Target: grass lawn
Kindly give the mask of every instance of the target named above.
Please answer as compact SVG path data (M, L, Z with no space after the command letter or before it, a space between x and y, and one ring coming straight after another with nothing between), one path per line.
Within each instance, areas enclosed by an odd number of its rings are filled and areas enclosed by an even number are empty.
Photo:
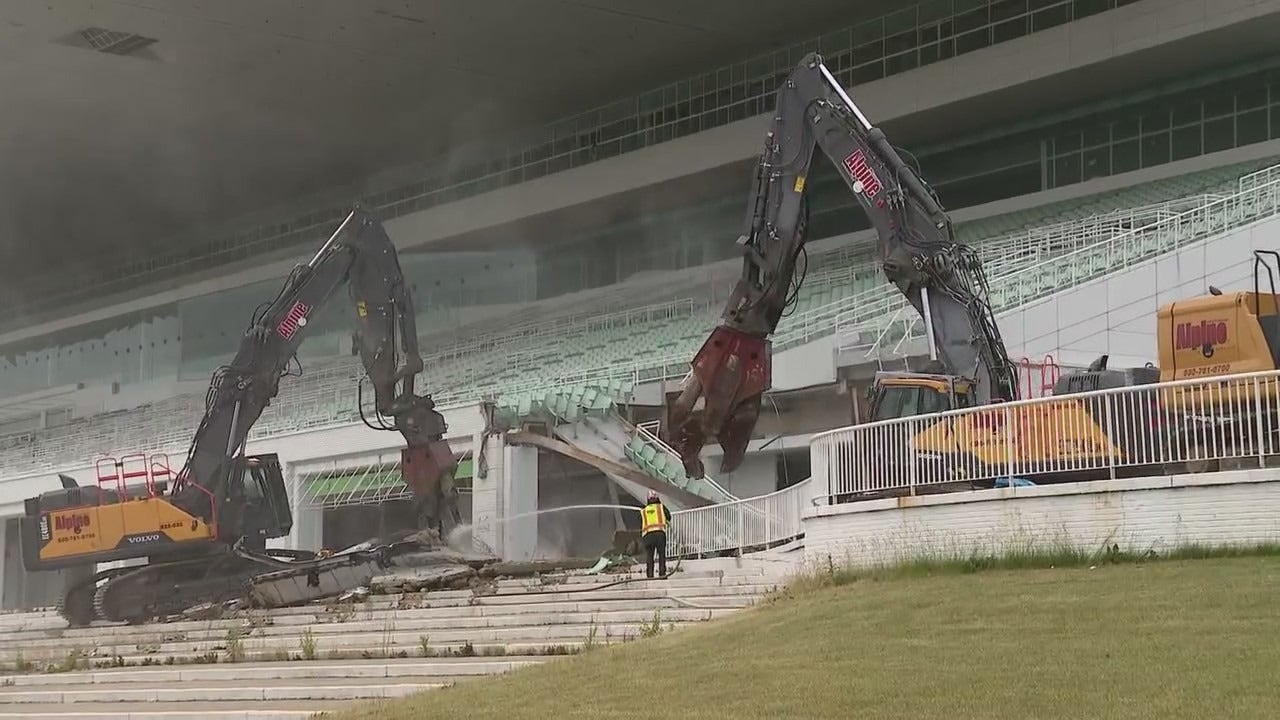
M411 720L457 718L634 720L689 719L862 718L928 720L1087 718L1276 718L1280 710L1280 556L1105 565L1095 569L1003 570L866 580L810 591L703 626L590 652L496 678L463 682L455 687L324 716L344 720Z

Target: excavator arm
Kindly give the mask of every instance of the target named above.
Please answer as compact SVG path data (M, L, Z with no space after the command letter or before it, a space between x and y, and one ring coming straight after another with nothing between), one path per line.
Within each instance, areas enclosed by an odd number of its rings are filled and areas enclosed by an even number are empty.
M420 512L427 505L434 516L435 503L443 497L459 520L450 483L457 464L443 436L448 427L429 396L415 395L414 382L424 365L419 353L414 311L393 244L376 217L356 207L308 264L296 266L275 298L257 310L232 361L215 372L206 397L206 411L197 428L185 464L173 487L173 504L208 522L217 524L219 537L232 542L240 535L237 492L243 484L231 481L241 470L238 463L251 428L278 392L280 378L286 375L307 333L309 321L345 282L355 309L358 351L375 395L377 425L364 418L370 427L401 432L408 446L402 451L402 472L419 503ZM403 347L403 364L398 364L399 345Z
M924 318L937 360L951 372L975 379L977 402L1016 397L1016 370L1009 360L990 305L986 278L976 251L954 240L951 222L931 188L902 159L879 128L874 128L816 54L807 55L784 81L776 93L776 113L755 173L745 233L738 240L744 258L742 271L723 312L721 322L695 356L687 382L669 413L668 431L681 454L687 472L698 478L705 473L698 455L708 438L715 435L724 450L721 471L733 471L743 458L759 414L763 392L771 386L771 336L799 288L795 272L806 240L807 202L805 187L816 147L834 164L876 231L878 251L886 277Z

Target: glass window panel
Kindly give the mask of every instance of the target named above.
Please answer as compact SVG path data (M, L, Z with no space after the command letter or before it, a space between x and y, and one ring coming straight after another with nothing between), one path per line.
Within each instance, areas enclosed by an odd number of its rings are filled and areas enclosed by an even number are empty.
M1268 139L1267 110L1263 108L1240 114L1236 118L1236 141L1238 146L1243 146L1264 141Z
M1144 110L1141 116L1141 131L1145 134L1168 129L1170 125L1170 116L1168 107L1162 104L1157 104Z
M952 13L952 4L951 0L925 0L918 4L916 9L918 23L923 24L934 22L949 17Z
M1081 148L1082 137L1080 131L1071 131L1058 135L1054 140L1054 152L1061 153L1078 150Z
M1139 119L1135 116L1129 117L1117 118L1112 124L1111 132L1113 142L1126 139L1137 137L1139 133Z
M1110 9L1110 0L1075 0L1072 4L1073 8L1074 18L1078 19L1103 12Z
M1193 126L1175 129L1172 136L1172 160L1178 160L1193 157L1203 154L1202 137L1203 128L1200 124Z
M884 35L893 36L904 34L910 34L914 37L914 31L918 24L916 8L909 7L902 10L893 12L883 17Z
M1129 172L1139 169L1140 163L1140 145L1137 139L1115 143L1112 147L1112 170L1113 174Z
M885 71L886 75L892 75L908 71L917 67L917 54L913 49L903 53L887 57L885 61Z
M1233 88L1229 86L1221 86L1203 89L1203 113L1205 118L1219 117L1233 114L1235 110L1235 93Z
M1081 156L1078 152L1055 158L1053 165L1054 172L1053 179L1055 187L1076 183L1081 181Z
M997 22L1014 18L1025 16L1028 11L1028 0L995 0L991 3L990 14L992 20Z
M1033 32L1037 32L1070 22L1070 9L1069 5L1061 3L1056 4L1034 12L1031 17L1031 27Z
M1084 151L1083 156L1082 176L1085 181L1097 177L1104 177L1111 174L1110 153L1112 149L1108 146L1103 146Z
M1235 130L1235 117L1228 116L1212 120L1206 121L1203 130L1204 153L1216 152L1236 147Z
M1236 95L1236 101L1237 109L1241 111L1263 107L1267 104L1268 93L1266 85L1261 83L1259 78L1255 78L1255 82L1247 87L1238 88Z
M1028 26L1029 18L1024 16L1000 22L994 25L992 29L992 37L993 43L1000 43L1009 41L1023 36L1028 34L1029 30Z
M1202 104L1199 95L1187 98L1178 98L1173 107L1172 118L1172 122L1174 127L1200 122L1202 118Z
M1109 123L1104 123L1087 126L1083 132L1083 147L1092 147L1109 143L1111 139L1111 127Z
M962 54L975 51L990 46L989 28L984 27L976 30L958 33L955 39L956 54Z
M1144 136L1141 141L1141 165L1145 168L1168 163L1170 155L1169 144L1169 133L1165 132Z
M1271 139L1280 139L1280 105L1272 105L1270 109L1270 135Z

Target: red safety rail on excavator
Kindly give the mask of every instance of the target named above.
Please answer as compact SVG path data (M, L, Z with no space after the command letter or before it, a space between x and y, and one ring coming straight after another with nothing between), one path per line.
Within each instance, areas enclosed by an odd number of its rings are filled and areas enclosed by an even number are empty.
M156 453L149 456L144 453L135 453L119 457L105 456L95 461L96 482L100 500L105 492L115 492L120 501L145 497L156 497L164 494L173 475L168 462L168 456L163 453ZM145 493L130 492L131 487L136 488L141 487Z

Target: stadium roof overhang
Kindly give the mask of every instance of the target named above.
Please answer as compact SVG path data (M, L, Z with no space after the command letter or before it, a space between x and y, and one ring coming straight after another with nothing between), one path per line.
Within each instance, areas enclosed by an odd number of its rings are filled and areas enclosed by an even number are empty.
M0 199L0 264L17 276L31 266L72 262L81 248L138 254L184 236L193 225L210 227L254 213L259 221L271 221L300 196L325 192L395 164L440 159L462 138L500 141L517 128L551 120L857 20L852 4L872 17L893 4L885 0L793 0L782 13L777 5L725 0L650 0L642 4L620 0L217 0L8 0L0 5L0 92L9 111L0 115Z

